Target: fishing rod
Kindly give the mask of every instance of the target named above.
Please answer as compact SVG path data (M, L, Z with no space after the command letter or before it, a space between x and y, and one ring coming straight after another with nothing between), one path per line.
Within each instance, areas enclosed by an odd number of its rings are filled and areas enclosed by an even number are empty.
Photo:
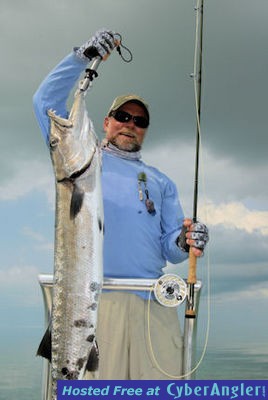
M193 205L193 218L192 216L193 224L197 222L198 193L199 175L199 160L200 138L200 128L201 106L201 95L202 73L202 55L203 33L203 6L204 0L200 0L200 5L196 7L196 10L199 15L199 21L200 19L199 28L199 52L198 71L194 71L193 78L197 81L196 90L196 110L197 120L196 139L195 162L194 188ZM189 269L187 283L190 285L194 285L197 279L196 276L196 267L197 263L196 257L190 248L189 261ZM186 313L187 317L195 317L194 309L194 305L191 301L192 294L193 290L190 290L188 305L188 309Z
M199 159L200 137L201 100L202 76L202 60L203 38L203 24L204 4L204 0L198 0L195 9L197 14L196 17L196 37L195 50L194 71L192 75L191 75L195 81L195 94L196 116L197 121L196 132L195 166L194 179L193 212L193 223L197 222L198 193L199 175ZM191 379L190 377L193 372L192 364L193 352L193 336L196 329L194 329L196 315L197 311L195 301L195 286L197 282L197 275L196 271L197 265L197 259L190 247L189 256L189 266L187 282L188 292L185 313L184 335L185 341L184 345L183 368L183 372L187 379Z

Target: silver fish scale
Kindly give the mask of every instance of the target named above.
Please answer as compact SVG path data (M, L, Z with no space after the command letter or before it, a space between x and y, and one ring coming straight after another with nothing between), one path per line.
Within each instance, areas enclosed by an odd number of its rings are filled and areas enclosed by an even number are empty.
M56 381L62 379L82 379L91 349L96 345L96 334L98 301L101 290L103 277L102 266L103 216L101 185L101 169L100 152L92 126L87 116L83 94L77 94L73 105L69 120L61 119L51 112L51 140L54 140L51 153L56 179L56 206L54 278L52 316L52 360L51 364L52 378L52 398L56 400ZM77 196L78 203L81 203L73 218L70 213L71 205L73 196ZM70 179L70 169L75 177ZM68 159L71 159L72 166L68 165ZM73 152L71 147L74 141Z

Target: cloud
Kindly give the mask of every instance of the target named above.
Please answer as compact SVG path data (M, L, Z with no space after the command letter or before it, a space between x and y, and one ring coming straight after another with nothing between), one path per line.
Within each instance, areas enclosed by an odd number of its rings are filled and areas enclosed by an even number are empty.
M100 68L100 76L88 98L95 125L100 127L103 116L115 95L134 90L148 99L152 115L152 133L150 143L171 140L178 136L188 143L195 130L193 84L190 75L193 65L195 11L192 3L187 0L169 0L168 4L149 0L139 0L138 4L129 0L118 0L112 3L104 0L95 3L93 9L90 2L82 0L78 4L68 0L56 4L52 1L40 2L28 0L21 5L20 1L9 2L5 0L2 7L3 11L0 16L4 56L0 80L3 93L0 111L3 128L1 148L10 151L18 143L30 158L33 146L37 152L39 143L33 121L31 99L34 91L50 69L76 45L84 42L97 29L113 22L113 28L123 34L123 42L133 51L134 59L130 64L123 63L116 53ZM227 154L232 160L254 165L266 163L267 136L265 132L266 122L266 92L263 83L268 56L263 50L266 44L264 17L267 13L268 2L257 0L259 7L248 0L238 0L235 5L228 0L228 6L222 7L221 2L208 0L205 11L204 64L202 110L202 125L211 151L223 157ZM18 58L23 77L17 72ZM140 22L140 30L135 29L137 18ZM154 22L149 16L154 8ZM226 33L226 21L230 22ZM71 25L76 29L65 29ZM104 16L103 9L109 10Z
M37 191L45 193L48 201L50 205L54 204L54 195L55 191L54 184L54 180L51 169L48 163L44 163L40 161L32 159L33 160L16 160L14 167L13 175L0 184L0 201L11 201L25 196L32 192Z
M34 266L29 266L25 265L27 266L14 266L4 270L0 268L0 285L3 289L7 286L17 287L21 287L24 285L32 285L33 279L35 279L39 272L37 268Z
M264 211L252 210L248 209L244 204L237 202L231 202L229 203L222 203L217 205L212 203L209 203L200 210L200 216L204 218L209 225L222 225L228 229L238 229L246 231L248 233L260 232L264 236L268 236L268 211Z
M207 150L203 162L205 171L206 193L210 199L207 203L203 194L204 190L201 176L198 214L199 218L208 224L211 238L210 245L213 262L229 264L244 262L248 264L253 261L261 262L268 257L267 235L268 227L268 214L263 205L267 204L268 197L259 183L256 179L256 170L260 179L264 180L266 172L258 168L254 170L250 167L246 169L226 158L222 159L217 158ZM144 158L146 162L159 168L174 180L179 190L181 201L186 215L191 216L193 184L193 147L177 140L160 145L148 146L144 149ZM29 161L17 161L17 167L11 179L1 184L0 189L0 200L16 200L37 191L44 194L51 208L54 207L54 179L52 169L49 160L46 161L33 160ZM30 226L22 228L23 235L31 236L34 241L35 250L51 250L54 245L41 236Z
M9 304L9 308L16 308L16 312L21 307L38 307L42 304L41 291L38 286L38 280L37 278L40 272L39 272L38 268L32 265L21 265L17 266L15 265L7 269L0 269L0 282L1 296L5 301L6 304ZM7 311L5 309L5 314Z
M29 237L34 240L35 244L33 245L36 250L41 250L48 251L46 250L52 251L54 248L54 243L52 242L47 241L46 237L43 235L33 230L31 227L25 226L22 230L23 235L25 235L28 237Z
M15 323L15 333L24 324L33 325L43 317L42 295L37 281L38 265L45 270L53 263L52 257L47 260L42 248L51 245L40 233L44 227L44 219L29 218L19 219L31 214L31 202L14 202L38 193L54 208L54 179L50 160L32 111L32 95L41 81L56 63L76 45L84 42L97 29L105 25L123 33L123 42L132 50L134 57L132 64L124 64L116 52L99 70L99 75L86 99L97 132L101 132L102 119L113 98L119 94L132 91L144 96L149 103L152 116L144 153L150 164L157 166L174 180L178 187L185 214L191 216L192 210L195 140L195 122L193 82L190 76L193 66L195 3L188 0L161 2L153 0L99 0L93 5L87 0L72 1L2 0L0 17L2 50L0 115L1 119L0 204L3 215L11 220L13 231L20 233L21 243L15 245L13 234L9 248L7 230L3 225L4 251L3 263L5 271L0 270L0 285L2 297L2 310L5 314L1 326L5 323L9 330ZM198 214L203 214L205 198L208 197L212 280L212 290L218 294L212 304L219 309L213 338L221 347L251 339L250 348L263 336L265 344L268 320L261 316L267 307L267 264L268 254L267 231L268 178L267 159L267 96L265 82L268 61L266 53L268 0L224 0L206 0L204 12L204 39L201 125L203 148L204 187L201 172ZM25 317L25 304L40 308L37 315L30 306L30 318ZM10 204L17 207L16 215L6 212L11 209ZM205 272L205 257L198 263Z
M22 307L30 307L39 308L43 301L41 294L41 290L38 283L38 276L40 273L39 269L33 265L15 265L4 269L0 269L0 282L1 298L4 299L4 304L8 304L10 309L15 310L14 313L19 313ZM8 309L4 308L4 314L8 314Z
M251 266L252 270L256 272L260 263L267 262L268 258L268 248L267 237L255 231L253 233L249 233L244 230L234 228L228 229L220 225L212 226L208 225L210 233L210 241L211 259L213 260L213 264L216 265L218 271L218 265L220 265L226 275L228 275L227 265L235 271L239 270L239 272L243 277L247 265Z
M261 282L250 285L250 283L246 288L242 288L242 290L230 291L227 296L222 296L222 292L213 296L213 302L220 304L224 302L225 304L229 303L233 304L237 302L244 304L246 304L250 301L268 301L268 281L264 282Z
M206 203L219 204L240 203L250 210L254 208L256 210L260 209L267 210L268 192L267 187L259 183L268 181L268 169L258 165L254 166L250 165L247 167L226 155L220 157L207 147L207 139L204 136L200 150L199 194L199 204L203 206ZM180 197L187 213L191 212L193 196L195 158L195 144L186 143L178 137L161 143L145 143L144 152L144 158L148 163L157 167L169 176L176 184L179 190ZM239 218L241 215L241 209L236 208ZM153 136L153 131L147 134Z

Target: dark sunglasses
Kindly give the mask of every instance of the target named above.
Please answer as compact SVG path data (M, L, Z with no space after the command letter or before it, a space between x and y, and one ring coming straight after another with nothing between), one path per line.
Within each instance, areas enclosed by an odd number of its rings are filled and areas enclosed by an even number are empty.
M137 127L145 129L146 128L149 126L149 122L148 119L142 116L134 116L124 111L117 110L113 111L110 111L112 112L108 115L116 119L117 121L122 122L128 122L132 120Z

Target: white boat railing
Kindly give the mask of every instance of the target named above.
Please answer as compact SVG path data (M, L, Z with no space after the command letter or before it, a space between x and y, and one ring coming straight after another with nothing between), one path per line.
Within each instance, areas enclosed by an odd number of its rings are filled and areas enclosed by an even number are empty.
M199 304L202 284L201 280L196 282L194 292L194 306L196 317L193 319L185 318L183 340L184 344L182 376L186 379L195 379L195 374L192 370L195 363L197 320ZM103 289L118 290L151 291L161 282L161 278L157 279L130 279L108 278L104 278ZM45 329L46 329L51 318L52 302L53 276L52 274L39 274L38 280L42 290L45 314ZM44 359L43 363L42 386L42 400L51 400L50 391L51 384L50 363ZM178 305L182 302L180 298ZM180 283L181 279L182 278L178 278ZM164 303L160 301L162 305ZM163 275L164 277L168 275Z

